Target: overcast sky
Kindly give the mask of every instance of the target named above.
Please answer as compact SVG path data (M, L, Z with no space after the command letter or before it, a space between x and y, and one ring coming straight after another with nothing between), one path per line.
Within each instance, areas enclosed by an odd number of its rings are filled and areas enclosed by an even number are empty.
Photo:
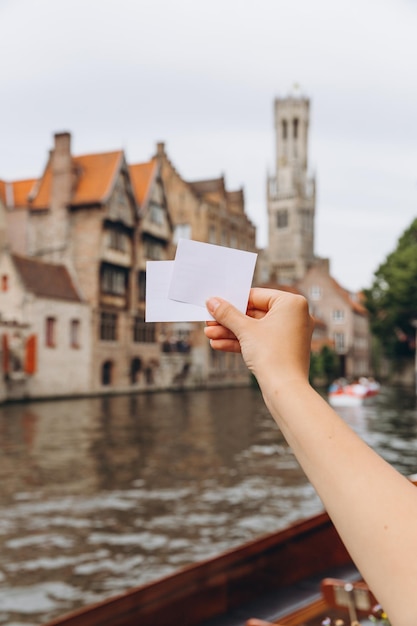
M273 98L287 95L295 82L311 100L310 141L310 164L317 177L316 255L331 258L331 274L346 288L357 289L371 285L373 275L417 213L417 0L159 0L0 0L0 178L8 180L40 176L56 131L71 131L73 154L125 149L129 163L146 161L154 154L157 141L164 141L169 157L186 181L225 175L228 189L244 188L247 213L258 228L258 245L266 246L266 175L274 168Z

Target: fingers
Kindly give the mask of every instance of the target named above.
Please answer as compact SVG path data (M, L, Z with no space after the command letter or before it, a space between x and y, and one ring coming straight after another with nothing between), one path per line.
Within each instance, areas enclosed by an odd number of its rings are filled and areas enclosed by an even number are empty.
M243 328L246 322L246 316L235 308L235 307L226 301L216 297L217 298L210 298L206 304L208 310L219 324L224 327L231 330L234 336L238 336L240 328Z
M239 341L235 338L233 339L211 339L210 342L212 349L221 351L226 352L240 353L241 349Z
M280 292L274 289L258 288L251 288L250 293L248 304L248 314L249 316L251 311L261 312L262 311L267 312L271 308L274 301L280 298Z
M204 328L205 335L210 339L218 340L219 339L231 339L236 340L236 337L233 332L217 323L215 324L210 324Z

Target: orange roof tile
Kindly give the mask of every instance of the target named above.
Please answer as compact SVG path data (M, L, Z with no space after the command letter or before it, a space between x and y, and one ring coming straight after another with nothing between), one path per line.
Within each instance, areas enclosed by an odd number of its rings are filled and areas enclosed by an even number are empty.
M102 202L106 200L111 190L117 170L123 156L122 150L108 153L87 155L73 158L79 177L72 204L76 205L91 204L97 202Z
M17 181L7 182L0 179L0 198L5 206L12 208L28 208L28 196L36 181L36 179L26 179Z
M148 194L150 185L154 177L157 164L156 159L152 159L148 162L142 163L129 166L129 171L135 197L137 203L141 208Z
M75 157L72 160L76 184L71 203L72 206L77 206L89 204L101 203L105 201L110 193L115 176L123 156L123 151L116 151L107 153L86 155ZM49 160L42 176L38 182L38 186L34 190L31 203L31 209L35 210L48 208L50 203L52 176L51 160Z
M28 180L12 181L13 191L13 203L14 207L19 208L27 208L29 203L28 198L30 193L33 188L34 184L36 183L36 179L26 179Z

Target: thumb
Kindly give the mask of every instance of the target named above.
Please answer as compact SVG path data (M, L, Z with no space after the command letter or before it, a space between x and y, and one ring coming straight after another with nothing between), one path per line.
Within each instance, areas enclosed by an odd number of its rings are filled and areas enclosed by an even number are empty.
M239 333L242 329L246 320L246 316L228 302L218 297L210 298L206 303L207 308L210 313L218 323L232 331L235 336L238 337Z

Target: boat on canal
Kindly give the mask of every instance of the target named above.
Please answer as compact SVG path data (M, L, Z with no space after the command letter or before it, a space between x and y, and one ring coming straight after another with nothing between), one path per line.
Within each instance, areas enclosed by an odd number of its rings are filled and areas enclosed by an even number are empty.
M172 574L48 622L45 626L286 626L315 626L335 624L341 619L346 626L358 619L360 624L371 624L368 618L378 603L361 578L327 513L323 512L204 561L187 566Z
M380 390L380 384L372 378L361 377L359 379L349 382L344 379L338 379L331 384L328 391L328 399L330 404L334 407L338 407L347 406L351 407L362 406L365 401L376 396Z

